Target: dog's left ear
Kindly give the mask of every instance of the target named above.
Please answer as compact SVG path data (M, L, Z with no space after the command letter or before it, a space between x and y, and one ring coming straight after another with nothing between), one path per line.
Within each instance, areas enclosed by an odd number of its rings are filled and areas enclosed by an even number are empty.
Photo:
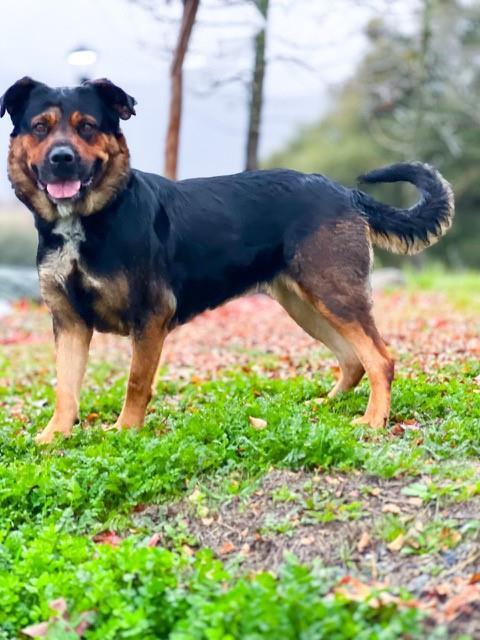
M124 120L129 119L132 115L136 115L134 107L136 100L119 87L106 78L105 78L84 82L84 85L89 85L94 87L101 98L109 107L115 110L120 118Z
M38 82L27 76L25 76L16 82L6 91L4 95L0 97L0 117L3 117L7 111L11 117L14 124L16 124L18 117L23 111L26 102L32 90L37 86L41 85L43 83Z

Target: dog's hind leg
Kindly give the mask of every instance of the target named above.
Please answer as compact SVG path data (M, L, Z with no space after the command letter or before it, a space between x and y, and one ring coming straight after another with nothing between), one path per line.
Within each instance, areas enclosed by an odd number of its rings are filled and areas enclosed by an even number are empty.
M394 364L376 327L372 313L372 304L368 279L371 260L369 233L364 221L353 212L339 220L332 220L324 224L299 246L284 278L284 283L307 305L315 309L319 317L331 327L333 336L340 335L342 342L335 338L337 345L348 345L343 359L351 365L344 368L350 371L350 379L341 379L335 393L354 381L361 371L358 362L365 370L370 382L371 391L366 413L356 422L367 423L374 427L383 427L388 419L390 407L391 384L393 379ZM352 369L351 362L357 364ZM356 358L352 360L352 351Z
M282 305L287 312L307 333L327 346L334 354L338 360L341 372L339 380L327 395L331 398L342 392L352 389L357 386L364 374L365 370L354 350L350 344L330 323L327 319L320 314L316 308L297 294L293 287L288 286L288 282L284 277L280 277L271 283L269 290L270 294Z

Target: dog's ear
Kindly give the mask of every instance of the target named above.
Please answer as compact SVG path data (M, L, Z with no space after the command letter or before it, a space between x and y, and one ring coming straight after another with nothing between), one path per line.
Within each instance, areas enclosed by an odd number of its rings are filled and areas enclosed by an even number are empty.
M87 81L82 84L94 87L102 100L111 108L116 111L119 117L124 120L129 119L132 115L136 115L134 107L136 100L119 87L106 78L91 81Z
M27 76L25 76L16 82L6 91L4 95L0 97L0 117L2 117L7 111L11 117L14 124L18 121L19 116L23 113L24 108L30 94L33 89L41 84Z

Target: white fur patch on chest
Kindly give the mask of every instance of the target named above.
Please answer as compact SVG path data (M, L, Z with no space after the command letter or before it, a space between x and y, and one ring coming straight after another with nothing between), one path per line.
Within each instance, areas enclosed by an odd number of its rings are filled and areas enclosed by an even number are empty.
M58 219L52 232L55 235L61 236L63 240L62 246L49 252L41 263L39 271L41 280L52 280L64 287L67 278L75 266L77 266L80 258L80 246L81 242L85 241L85 234L80 218L73 216L67 216Z

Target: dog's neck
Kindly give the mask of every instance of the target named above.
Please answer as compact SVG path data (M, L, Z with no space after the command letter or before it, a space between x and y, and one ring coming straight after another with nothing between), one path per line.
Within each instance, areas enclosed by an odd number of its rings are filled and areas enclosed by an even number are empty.
M74 207L73 203L68 203L62 204L60 203L56 205L59 218L64 219L70 217L73 213Z

